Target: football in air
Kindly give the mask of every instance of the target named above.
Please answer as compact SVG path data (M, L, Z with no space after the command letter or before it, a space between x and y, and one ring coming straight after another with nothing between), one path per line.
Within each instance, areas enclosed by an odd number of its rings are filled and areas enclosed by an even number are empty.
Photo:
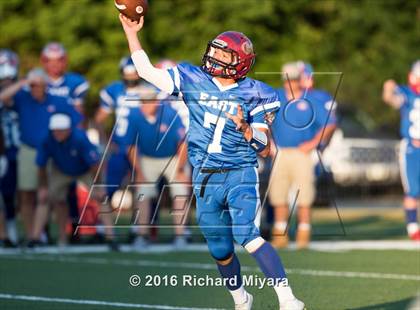
M146 0L114 0L114 3L116 7L119 11L121 13L130 19L134 21L136 21L140 20L141 16L145 16L147 14L148 6L148 1Z

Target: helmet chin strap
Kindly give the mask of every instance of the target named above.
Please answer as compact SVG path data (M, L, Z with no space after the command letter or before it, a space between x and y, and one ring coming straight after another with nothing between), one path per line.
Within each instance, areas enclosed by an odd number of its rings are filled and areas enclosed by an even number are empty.
M209 57L206 62L206 66L208 73L216 77L229 78L233 78L233 76L237 73L236 70L233 66L226 64L224 64L212 57ZM216 74L215 71L220 71L220 74Z

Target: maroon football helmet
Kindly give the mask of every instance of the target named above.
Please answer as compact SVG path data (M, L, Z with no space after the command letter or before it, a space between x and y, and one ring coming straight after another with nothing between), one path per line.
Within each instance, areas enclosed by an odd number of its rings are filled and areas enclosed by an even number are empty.
M202 67L204 71L211 75L226 78L231 78L236 80L245 77L250 70L255 61L256 54L254 54L252 42L242 33L234 31L228 31L218 35L215 39L209 42L205 53L202 60ZM217 48L231 54L231 62L226 62L219 60L214 57Z

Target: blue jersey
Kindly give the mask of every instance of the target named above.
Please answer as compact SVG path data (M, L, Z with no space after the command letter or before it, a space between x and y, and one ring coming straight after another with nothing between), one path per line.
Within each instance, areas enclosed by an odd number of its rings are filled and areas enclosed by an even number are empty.
M336 108L336 103L331 95L327 92L323 90L319 89L311 89L306 92L305 98L311 102L318 105L317 113L319 113L320 121L322 121L324 125L337 125Z
M15 160L19 147L20 143L19 122L19 117L16 111L9 108L3 107L0 111L1 122L4 139L5 149L6 155L9 160Z
M89 88L89 84L84 77L78 74L69 72L70 73L65 73L62 77L55 81L50 81L48 87L48 91L50 95L67 98L69 99L68 103L72 105L76 104L78 100L83 100L85 97Z
M100 107L110 112L115 112L116 117L115 126L111 140L120 147L119 148L122 152L126 152L127 146L131 144L130 138L128 135L128 128L132 114L138 113L140 102L140 97L138 92L134 90L128 90L122 81L112 83L100 91Z
M288 102L282 105L278 114L273 123L272 131L274 140L277 146L286 148L297 147L303 143L312 139L325 125L327 119L328 111L324 108L324 104L316 97L312 95L306 94L307 96L288 101L284 88L278 91L280 102Z
M410 140L414 139L416 140L420 140L420 95L413 92L409 87L405 86L399 86L397 90L398 95L403 95L404 101L400 108L400 114L401 118L400 127L400 133L403 138Z
M265 121L266 114L275 112L281 106L276 91L264 83L249 78L245 78L232 85L224 87L213 77L205 72L199 67L186 63L182 63L173 68L168 70L173 80L175 87L173 95L181 96L189 109L190 126L187 134L189 159L194 168L202 167L211 168L241 168L253 166L257 166L257 158L256 153L244 138L242 133L236 130L234 122L226 118L225 113L237 114L237 107L241 106L246 121L256 127L269 128Z
M130 139L133 143L137 143L139 154L151 157L163 158L172 156L176 154L179 145L185 137L185 129L180 118L175 110L170 105L170 101L162 101L157 110L154 118L152 119L146 116L137 108L137 113L133 114L130 123L129 135Z
M36 162L39 167L46 167L48 160L51 158L58 169L65 174L71 176L79 176L84 174L99 162L100 158L99 154L96 148L89 140L86 134L82 129L74 128L69 138L63 142L59 142L49 133L37 149L37 153Z
M47 94L43 102L39 102L34 99L28 88L23 88L14 95L13 100L13 109L19 114L19 120L20 140L25 144L31 147L36 148L48 134L48 125L51 114L58 113L64 113L68 115L72 118L72 124L75 126L79 124L82 119L81 115L74 110L68 103L67 99Z

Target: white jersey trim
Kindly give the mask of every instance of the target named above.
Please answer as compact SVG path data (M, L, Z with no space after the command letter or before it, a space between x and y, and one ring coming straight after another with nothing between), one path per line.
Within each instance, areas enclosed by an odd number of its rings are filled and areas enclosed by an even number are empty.
M180 92L181 91L180 88L180 84L181 84L180 80L180 76L179 71L177 67L175 67L173 68L174 76L174 81L176 89Z
M250 114L252 116L262 111L271 109L280 107L280 103L279 101L275 101L275 102L270 103L258 106L251 111Z
M85 91L89 89L90 86L88 82L87 81L83 83L76 87L74 91L74 95L78 96Z
M230 85L224 86L216 79L218 78L213 77L212 79L213 83L217 86L219 90L223 92L224 91L225 91L238 87L238 84L236 83Z
M266 129L268 129L269 128L267 124L263 123L251 123L251 126L255 128Z
M112 109L114 105L114 101L115 102L111 96L105 90L101 90L100 93L100 97L109 107L109 109Z

